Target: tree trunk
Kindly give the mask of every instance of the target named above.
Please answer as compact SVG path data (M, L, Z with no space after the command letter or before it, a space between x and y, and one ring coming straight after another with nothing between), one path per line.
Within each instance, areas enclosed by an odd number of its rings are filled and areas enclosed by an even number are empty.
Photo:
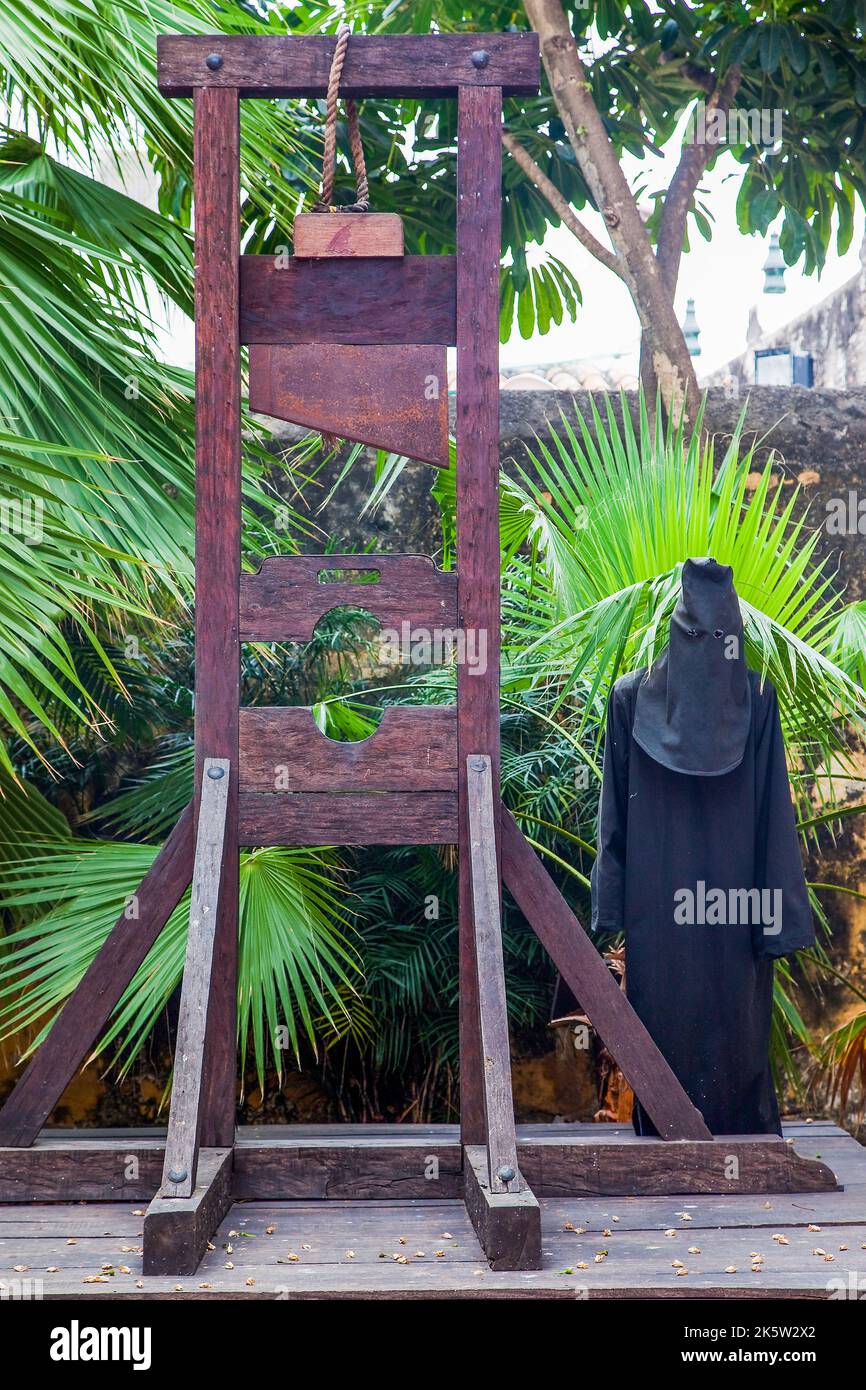
M697 379L673 305L672 295L666 287L636 203L591 94L591 88L560 0L523 0L528 20L540 37L541 53L551 90L584 179L604 220L641 324L643 381L652 405L657 386L666 416L675 420L694 418L699 398Z

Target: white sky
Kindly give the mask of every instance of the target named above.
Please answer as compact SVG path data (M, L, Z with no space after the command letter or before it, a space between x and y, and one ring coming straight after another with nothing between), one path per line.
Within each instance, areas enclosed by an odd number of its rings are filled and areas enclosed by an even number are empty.
M843 258L830 249L822 276L804 276L798 267L785 270L785 295L764 295L762 270L770 240L740 235L736 222L736 200L742 168L723 154L701 185L700 201L708 206L714 218L712 242L707 242L690 228L691 250L682 260L676 299L677 314L682 322L688 297L694 298L702 351L696 362L699 379L745 350L749 310L755 305L763 328L776 328L810 308L857 273L859 266L859 248L864 232L864 214L858 207L852 244ZM625 353L636 370L639 326L628 292L617 278L598 263L565 229L549 232L544 248L561 258L577 276L584 297L576 322L552 328L548 334L523 341L516 332L501 349L501 363L509 368ZM651 157L643 162L627 157L624 166L630 181L652 188L667 187L678 159L678 140L675 136L666 147L664 159ZM580 216L601 242L608 244L603 221L596 213L588 212Z

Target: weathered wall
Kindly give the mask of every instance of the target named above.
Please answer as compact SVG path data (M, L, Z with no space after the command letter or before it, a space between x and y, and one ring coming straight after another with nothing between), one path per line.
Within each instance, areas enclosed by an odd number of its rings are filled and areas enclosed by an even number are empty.
M709 376L709 382L723 384L727 380L734 380L744 385L754 382L754 349L760 348L786 347L798 354L812 354L815 386L848 389L866 384L866 240L860 248L861 265L857 275L810 309L774 330L761 331L757 310L753 308L746 351Z
M773 451L782 478L790 487L800 480L810 516L816 527L826 523L828 504L853 492L866 503L866 388L847 391L824 389L753 387L747 395L731 400L720 387L709 390L705 423L721 444L734 428L743 406L747 407L747 438L761 441L756 452L756 466L762 466ZM435 552L439 540L437 507L428 493L435 476L432 466L409 464L387 501L373 516L357 519L371 481L372 463L361 461L324 510L316 512L316 497L325 497L337 474L337 465L326 470L308 496L316 524L351 547L371 543L388 550ZM543 437L563 413L590 412L589 397L584 393L504 391L500 396L501 456L507 471L515 458L525 465L537 434ZM824 529L818 552L836 569L849 599L866 599L866 515L862 535L831 535ZM278 426L277 440L287 444L299 434L290 426ZM619 418L621 401L614 399L615 412ZM635 397L626 398L634 410Z

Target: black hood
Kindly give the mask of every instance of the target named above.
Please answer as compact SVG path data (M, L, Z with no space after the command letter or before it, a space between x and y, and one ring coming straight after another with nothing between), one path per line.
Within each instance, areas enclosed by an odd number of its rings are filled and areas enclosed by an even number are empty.
M669 644L641 681L636 698L633 736L642 749L658 763L676 772L702 776L718 776L737 768L743 757L751 721L751 693L744 653L743 626L731 568L710 558L685 561L682 574L682 593L671 618Z

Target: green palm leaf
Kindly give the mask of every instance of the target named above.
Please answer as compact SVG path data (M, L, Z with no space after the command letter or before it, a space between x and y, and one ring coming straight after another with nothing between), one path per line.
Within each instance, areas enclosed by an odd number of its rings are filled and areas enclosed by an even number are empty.
M332 1041L354 1025L353 1004L360 978L358 960L347 934L349 925L338 880L339 864L331 852L303 849L264 849L242 855L240 881L238 1036L243 1061L251 1037L255 1065L261 1087L270 1058L281 1075L286 1047L296 1055L304 1040L314 1048ZM69 839L65 845L51 844L51 854L31 854L8 863L3 871L0 907L28 920L4 940L0 962L0 1027L5 1038L29 1028L35 1031L27 1056L46 1036L59 1009L101 947L122 910L134 915L136 890L159 850L157 846ZM114 1068L123 1076L182 978L190 898L188 893L171 917L117 1005L94 1053L114 1049ZM360 1027L367 1026L360 1008ZM46 900L55 905L44 913Z

